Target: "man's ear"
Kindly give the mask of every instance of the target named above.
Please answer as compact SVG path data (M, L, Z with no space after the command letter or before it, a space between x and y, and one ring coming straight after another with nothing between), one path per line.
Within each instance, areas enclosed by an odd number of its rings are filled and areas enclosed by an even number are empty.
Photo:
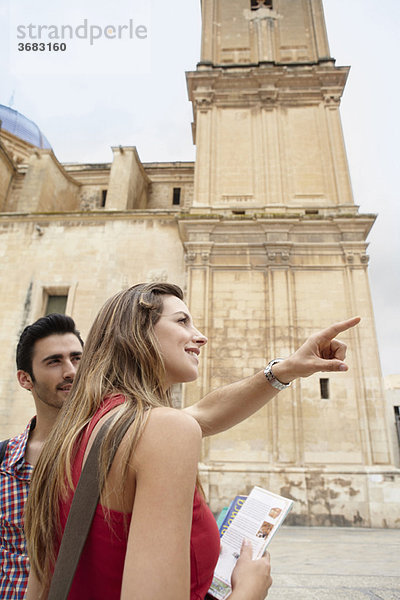
M18 370L17 373L17 378L19 383L21 387L29 391L33 390L33 384L31 376L26 372L22 370Z

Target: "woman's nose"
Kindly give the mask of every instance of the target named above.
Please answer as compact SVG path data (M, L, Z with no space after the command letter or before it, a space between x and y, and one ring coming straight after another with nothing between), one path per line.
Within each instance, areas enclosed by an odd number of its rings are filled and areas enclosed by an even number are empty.
M208 338L200 332L197 329L193 337L193 341L198 345L201 346L206 344L208 340Z

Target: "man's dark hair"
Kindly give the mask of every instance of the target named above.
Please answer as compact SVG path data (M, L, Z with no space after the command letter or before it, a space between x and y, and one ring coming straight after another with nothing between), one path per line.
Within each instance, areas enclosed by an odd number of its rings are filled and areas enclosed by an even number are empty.
M25 371L33 378L32 365L33 352L36 341L47 337L54 334L63 334L72 333L77 337L83 348L83 342L81 338L80 333L76 328L74 320L70 317L63 314L53 313L40 318L32 324L25 327L21 335L17 346L16 355L16 359L17 369Z

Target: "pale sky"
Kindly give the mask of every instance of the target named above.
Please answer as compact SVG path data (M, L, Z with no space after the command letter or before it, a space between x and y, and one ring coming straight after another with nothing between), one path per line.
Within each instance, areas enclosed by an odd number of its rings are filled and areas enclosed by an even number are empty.
M191 137L192 109L187 97L185 71L195 69L200 56L200 0L150 0L117 0L103 8L94 0L70 0L62 3L51 0L0 0L0 104L10 105L38 124L61 162L112 162L111 146L124 145L136 146L142 162L195 160L195 151ZM400 137L398 102L400 95L398 69L400 18L400 1L394 0L323 0L331 53L338 65L350 65L351 69L341 106L341 113L355 201L361 212L379 214L370 236L370 280L383 374L400 373L400 312L399 307L400 287L399 261L400 253L400 204L398 198L398 157L397 144ZM129 23L131 33L139 24L147 27L147 39L123 39L128 33L128 26L119 30L121 39L81 40L79 56L73 53L71 40L65 39L68 51L64 53L17 52L17 43L38 40L16 39L16 25L33 23L67 23L73 26L84 25L85 19L88 27L107 23L118 33L118 25Z

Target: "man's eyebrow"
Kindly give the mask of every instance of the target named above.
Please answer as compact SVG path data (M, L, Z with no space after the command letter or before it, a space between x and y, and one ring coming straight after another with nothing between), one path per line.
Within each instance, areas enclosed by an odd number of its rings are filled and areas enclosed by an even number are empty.
M46 361L54 359L59 359L63 358L64 355L62 353L58 353L58 354L49 355L42 359L42 362L46 362ZM82 351L74 351L69 354L69 356L73 357L82 355Z
M62 358L63 355L61 354L52 354L54 355L49 355L43 358L42 361L43 362L45 362L52 359Z

